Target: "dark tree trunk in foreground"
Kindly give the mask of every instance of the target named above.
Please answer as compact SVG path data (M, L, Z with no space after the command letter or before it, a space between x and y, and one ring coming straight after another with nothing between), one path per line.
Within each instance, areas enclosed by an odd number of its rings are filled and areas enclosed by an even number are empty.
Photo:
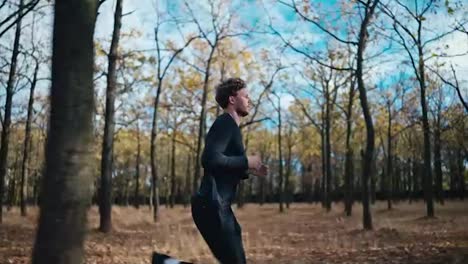
M98 1L66 1L56 0L55 7L53 42L51 101L50 120L47 141L45 174L43 178L39 223L33 253L32 264L83 264L83 245L86 232L87 210L91 202L92 170L92 160L93 126L92 122L93 110L93 65L94 61L93 50L93 37L97 11Z

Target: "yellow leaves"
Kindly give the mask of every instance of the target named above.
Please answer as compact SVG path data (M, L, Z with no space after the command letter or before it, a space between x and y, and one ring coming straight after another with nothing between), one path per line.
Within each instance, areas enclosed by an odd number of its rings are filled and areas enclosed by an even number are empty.
M129 31L125 32L121 32L120 34L121 38L130 38L134 39L141 38L143 34L142 32L136 29L132 29Z
M244 61L248 61L252 60L252 53L247 51L245 51L241 53L242 56Z
M196 50L203 51L207 51L208 49L208 44L204 41L200 39L197 39L192 42L192 47Z
M201 82L202 84L201 76L198 74L194 74L185 78L184 82L185 82L187 88L196 89L194 88L200 87Z
M97 57L102 56L107 56L107 54L106 52L103 48L103 47L101 43L96 41L94 44L96 55Z

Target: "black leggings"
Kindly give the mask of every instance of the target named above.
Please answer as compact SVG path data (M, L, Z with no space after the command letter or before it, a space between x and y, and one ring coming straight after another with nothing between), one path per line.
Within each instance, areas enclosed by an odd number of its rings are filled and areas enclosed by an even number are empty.
M196 194L191 200L192 210L192 217L198 229L214 255L222 264L245 264L246 260L242 242L241 228L236 219L230 206L220 207L207 202L206 200Z

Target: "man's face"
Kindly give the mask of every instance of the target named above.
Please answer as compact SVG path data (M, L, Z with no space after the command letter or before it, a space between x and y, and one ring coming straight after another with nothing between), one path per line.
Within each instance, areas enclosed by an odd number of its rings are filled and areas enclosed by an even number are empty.
M237 113L239 116L244 117L248 115L249 114L250 106L250 100L248 92L246 88L244 88L238 91L236 96L233 96L234 102L234 108Z

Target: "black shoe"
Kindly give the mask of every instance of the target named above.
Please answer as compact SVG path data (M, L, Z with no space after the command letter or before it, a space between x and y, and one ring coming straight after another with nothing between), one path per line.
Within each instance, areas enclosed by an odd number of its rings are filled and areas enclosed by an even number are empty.
M193 263L181 261L173 258L167 255L155 252L154 251L152 258L152 264L193 264Z

